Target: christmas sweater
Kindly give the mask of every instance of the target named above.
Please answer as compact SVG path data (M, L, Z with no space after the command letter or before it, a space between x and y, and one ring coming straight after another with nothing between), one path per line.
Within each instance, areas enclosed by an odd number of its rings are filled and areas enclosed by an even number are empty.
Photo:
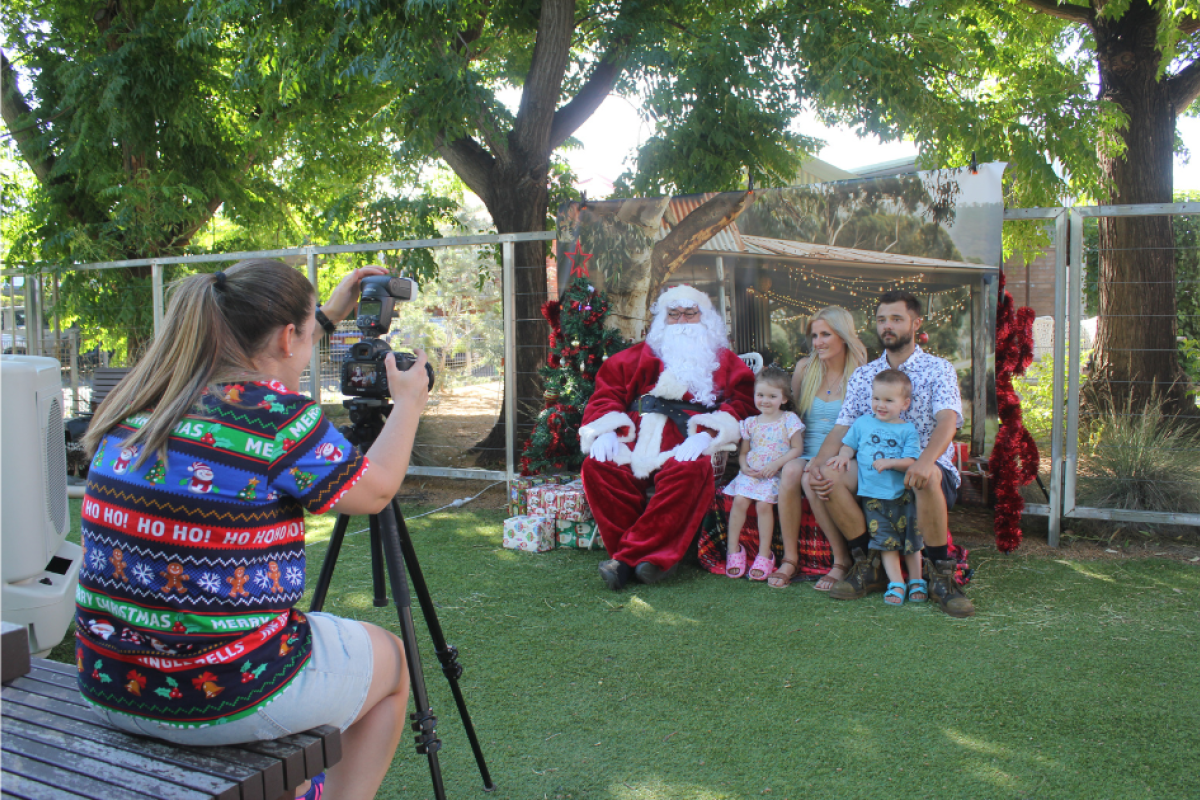
M329 510L369 467L366 459L326 420L318 404L275 381L221 386L222 396L205 395L195 412L185 417L171 434L165 463L153 454L136 467L140 446L125 448L122 442L149 419L148 412L131 416L104 437L92 462L82 509L83 560L77 592L76 659L83 698L102 708L182 726L200 727L243 718L278 695L295 677L310 657L311 641L307 618L293 607L305 589L304 510L319 514Z

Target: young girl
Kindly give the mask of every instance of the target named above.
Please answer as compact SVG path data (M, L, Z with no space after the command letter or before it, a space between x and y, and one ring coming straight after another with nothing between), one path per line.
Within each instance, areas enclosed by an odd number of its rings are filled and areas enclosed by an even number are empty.
M759 536L759 551L749 571L751 580L763 581L776 569L771 547L774 524L774 506L778 500L779 474L785 463L802 455L804 425L796 414L783 408L785 404L790 404L790 374L773 364L761 371L755 381L755 405L761 415L747 418L741 422L742 443L739 453L740 475L725 488L724 493L735 497L730 514L726 576L738 579L746 575L746 554L740 545L740 537L751 501L756 501Z

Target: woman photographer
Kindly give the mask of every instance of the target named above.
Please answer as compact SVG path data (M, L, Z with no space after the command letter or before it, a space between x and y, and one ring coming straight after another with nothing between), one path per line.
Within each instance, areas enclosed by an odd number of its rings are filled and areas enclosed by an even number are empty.
M314 290L298 271L278 261L254 259L214 274L194 275L177 284L162 329L140 362L98 409L84 443L94 456L82 511L84 558L77 604L77 660L82 695L107 722L121 729L186 745L209 746L276 738L330 723L344 730L343 761L328 770L329 795L337 800L373 797L389 766L404 727L409 685L402 641L378 626L293 608L305 591L304 509L312 513L374 514L390 502L402 483L428 386L423 352L409 371L398 371L390 354L384 364L395 407L372 448L363 455L324 418L319 405L298 393L300 378L327 321L336 322L352 313L362 277L384 271L370 266L348 274L319 311ZM319 798L322 782L316 778L305 795Z

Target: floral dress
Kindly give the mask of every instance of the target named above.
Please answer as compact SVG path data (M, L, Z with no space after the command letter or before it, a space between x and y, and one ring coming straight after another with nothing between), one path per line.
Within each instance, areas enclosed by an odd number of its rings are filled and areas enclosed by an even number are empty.
M747 463L751 469L761 469L785 454L790 448L790 439L796 433L804 430L804 424L794 412L784 412L780 419L773 422L763 422L761 416L748 417L741 422L742 439L750 441L750 449L747 455ZM746 497L753 500L774 503L778 501L780 474L776 473L773 477L766 479L750 477L740 473L724 490L724 494Z

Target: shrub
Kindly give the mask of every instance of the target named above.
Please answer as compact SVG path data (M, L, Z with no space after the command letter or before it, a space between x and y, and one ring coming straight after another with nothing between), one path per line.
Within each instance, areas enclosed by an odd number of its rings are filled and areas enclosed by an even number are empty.
M1110 397L1100 397L1087 426L1088 446L1081 457L1076 502L1078 506L1114 509L1185 513L1200 513L1200 433L1193 425L1183 424L1165 411L1163 398L1156 393L1145 406L1131 411L1131 401L1115 401ZM1138 523L1140 529L1155 527Z
M1020 398L1024 425L1034 437L1040 446L1046 445L1047 455L1052 432L1054 357L1048 354L1031 364L1024 376L1014 376L1014 387ZM1064 431L1067 403L1068 373L1064 365L1063 371L1064 389L1063 409ZM1081 374L1090 359L1092 350L1081 350L1080 355Z

